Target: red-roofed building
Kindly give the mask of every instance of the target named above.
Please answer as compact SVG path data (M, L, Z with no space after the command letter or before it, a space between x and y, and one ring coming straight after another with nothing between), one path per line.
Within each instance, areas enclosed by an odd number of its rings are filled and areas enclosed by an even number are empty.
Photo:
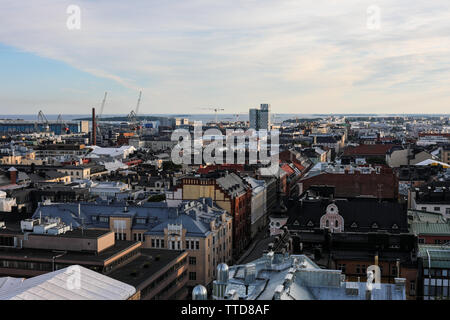
M390 149L397 145L391 144L365 144L357 146L349 146L345 148L341 159L349 159L354 160L357 158L377 158L381 160L386 160L386 154Z
M399 186L397 177L391 168L382 167L379 171L374 170L370 173L362 173L358 171L351 172L348 170L342 173L332 173L326 172L307 178L302 179L299 183L299 192L302 193L306 191L313 186L326 186L335 188L334 195L336 197L344 198L367 197L371 197L385 199L397 199Z

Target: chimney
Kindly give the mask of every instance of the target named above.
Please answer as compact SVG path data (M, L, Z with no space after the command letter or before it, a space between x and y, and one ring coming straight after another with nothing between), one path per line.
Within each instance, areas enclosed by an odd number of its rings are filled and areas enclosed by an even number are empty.
M17 169L13 167L12 167L7 171L9 171L10 177L10 183L12 184L16 184L17 182Z
M377 266L378 266L379 260L378 251L375 255L375 260L374 264Z
M96 126L97 128L95 113L95 108L92 108L92 139L91 143L92 145L96 145Z
M398 278L400 278L400 259L397 259L396 261L397 277Z

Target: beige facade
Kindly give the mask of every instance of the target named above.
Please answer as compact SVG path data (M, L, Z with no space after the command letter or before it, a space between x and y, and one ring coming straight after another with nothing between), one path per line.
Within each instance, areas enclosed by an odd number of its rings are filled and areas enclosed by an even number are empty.
M89 179L91 176L90 172L90 168L81 166L80 166L76 168L72 168L64 167L61 169L57 169L58 172L60 172L64 173L68 175L74 179Z
M143 244L143 248L157 248L177 250L186 250L188 253L188 272L189 276L188 285L191 286L198 284L208 285L211 281L215 279L215 271L218 264L223 262L227 263L231 263L232 257L232 219L228 214L224 213L221 218L221 223L217 224L213 221L210 222L210 232L202 236L188 236L186 228L181 225L174 225L168 224L164 229L164 233L159 235L143 235L148 230L133 230L131 218L127 217L110 217L110 230L114 232L114 236L116 240L130 240L141 241Z

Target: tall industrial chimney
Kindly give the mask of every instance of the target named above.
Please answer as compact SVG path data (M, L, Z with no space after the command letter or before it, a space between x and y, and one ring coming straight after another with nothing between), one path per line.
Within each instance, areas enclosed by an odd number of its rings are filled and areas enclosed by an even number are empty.
M92 133L91 138L92 136L91 145L96 145L96 127L97 127L95 115L95 108L92 108Z

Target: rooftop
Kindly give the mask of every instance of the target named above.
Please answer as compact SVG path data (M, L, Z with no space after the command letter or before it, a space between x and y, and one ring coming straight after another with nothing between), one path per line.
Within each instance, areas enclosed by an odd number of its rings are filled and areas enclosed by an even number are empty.
M344 274L339 270L322 269L306 256L302 255L275 254L271 252L248 264L229 267L229 275L226 290L226 296L236 294L241 299L252 300L366 300L367 282L346 282ZM405 285L387 284L372 287L370 300L405 300ZM398 279L399 284L405 279Z
M0 278L0 300L126 300L136 293L136 289L129 285L78 265L75 265L28 279Z

